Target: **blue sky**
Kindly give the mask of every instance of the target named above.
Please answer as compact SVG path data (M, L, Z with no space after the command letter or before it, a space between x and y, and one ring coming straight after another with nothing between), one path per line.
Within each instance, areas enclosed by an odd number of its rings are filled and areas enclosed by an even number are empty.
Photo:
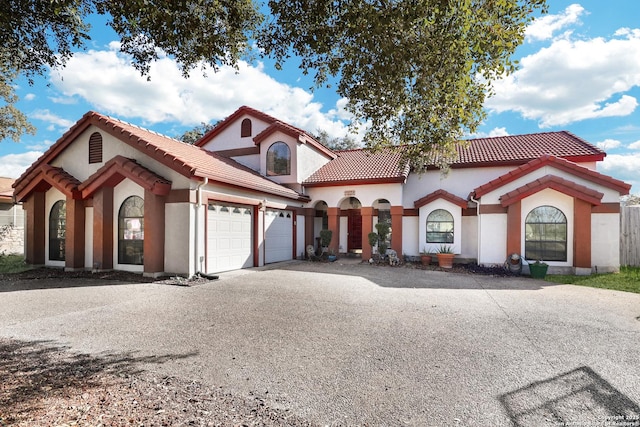
M104 19L98 17L93 23L92 38L86 50L77 53L63 69L52 70L30 86L23 80L18 81L19 108L26 113L38 130L36 136L26 135L19 144L10 140L0 141L0 176L17 177L87 111L94 110L175 137L203 122L216 123L243 105L251 106L311 132L322 129L334 136L345 135L347 115L343 108L345 101L329 88L310 92L311 80L300 73L294 60L290 61L282 71L276 71L269 61L240 64L239 72L224 67L217 73L209 72L205 78L197 69L185 81L173 60L165 57L152 65L149 81L129 66L127 58L119 53L116 36L106 28ZM572 1L548 0L550 12L528 27L526 40L515 54L521 65L516 73L496 83L496 95L486 102L488 117L475 136L509 135L560 130L568 130L605 150L608 156L598 167L599 171L633 184L632 193L640 193L640 21L640 2L636 0L596 0Z

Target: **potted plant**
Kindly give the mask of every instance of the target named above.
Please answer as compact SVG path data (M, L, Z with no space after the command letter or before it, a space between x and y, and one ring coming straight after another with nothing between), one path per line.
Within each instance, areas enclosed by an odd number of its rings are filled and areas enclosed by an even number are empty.
M537 260L533 263L529 263L530 274L532 278L539 279L544 279L547 273L548 268L548 264L545 263L540 260Z
M368 241L371 248L371 257L370 262L373 262L374 248L377 245L379 237L377 233L372 231L373 232L368 233Z
M332 247L328 249L328 254L327 259L329 262L333 262L337 260L337 255L336 257L335 252Z
M422 251L420 253L421 264L426 266L431 264L432 260L433 251L424 247Z
M449 269L452 268L454 256L453 247L449 245L442 245L438 248L437 253L438 263L441 268Z
M390 227L388 223L384 222L378 222L375 226L378 236L378 252L381 259L385 258L387 250L389 248L388 239L387 241L390 231Z

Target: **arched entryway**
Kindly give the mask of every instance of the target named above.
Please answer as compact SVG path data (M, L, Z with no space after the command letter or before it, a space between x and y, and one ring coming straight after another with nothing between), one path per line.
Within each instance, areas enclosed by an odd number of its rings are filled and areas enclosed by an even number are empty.
M362 220L362 216L361 211L362 205L359 199L355 197L347 197L340 204L341 217L344 218L346 216L347 227L346 242L346 252L361 254L363 249Z

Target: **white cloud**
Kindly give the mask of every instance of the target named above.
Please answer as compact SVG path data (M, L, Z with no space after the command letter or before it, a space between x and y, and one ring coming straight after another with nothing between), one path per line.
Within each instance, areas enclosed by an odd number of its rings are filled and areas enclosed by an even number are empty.
M165 56L152 64L149 81L131 66L128 58L119 52L117 43L111 43L109 50L91 50L85 53L77 53L68 62L65 68L51 74L52 83L67 98L82 98L98 111L124 119L141 118L147 127L157 123L178 123L184 126L196 125L202 122L214 122L227 116L242 105L251 106L311 132L324 128L331 136L342 136L347 132L343 121L345 114L341 101L327 115L321 111L323 106L314 100L312 94L300 88L278 82L264 71L262 63L253 66L245 62L239 62L239 70L222 66L218 72L208 71L205 77L199 69L192 71L190 78L184 79L175 61Z
M628 183L632 185L631 194L640 192L640 180L638 176L638 172L640 169L640 153L632 153L630 154L613 154L607 155L603 161L597 164L597 170L602 173L609 175Z
M23 99L26 101L31 101L35 99L36 97L37 96L33 93L29 93L25 95Z
M498 137L503 136L509 136L510 134L506 129L505 127L496 127L494 128L488 132L478 132L471 135L468 137L475 138Z
M640 150L640 140L637 141L632 143L628 145L628 148L634 150Z
M49 129L54 131L55 127L67 129L75 123L73 121L62 118L46 109L41 110L37 110L28 115L34 119L41 120L50 124Z
M640 30L624 31L624 38L577 40L562 39L554 41L550 46L523 58L521 62L521 69L506 78L495 82L495 96L487 100L486 107L495 112L514 111L519 112L524 118L538 120L541 128L568 124L587 119L631 115L638 105L638 99L625 93L640 84Z
M41 151L30 151L19 154L11 154L0 156L0 164L2 164L2 175L11 178L17 178L34 162L44 153Z
M580 4L572 4L563 11L555 15L548 14L536 19L528 26L525 32L525 36L528 41L543 40L547 40L553 38L553 33L569 25L579 22L579 18L585 10Z
M595 145L603 150L613 149L621 146L621 142L617 140L611 139L605 139L604 141L598 142Z

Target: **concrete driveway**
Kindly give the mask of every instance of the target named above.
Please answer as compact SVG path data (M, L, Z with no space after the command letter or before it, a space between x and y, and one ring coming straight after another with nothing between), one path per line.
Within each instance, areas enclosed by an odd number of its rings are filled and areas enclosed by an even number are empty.
M640 295L565 285L555 285L526 278L501 278L353 264L291 262L265 268L226 273L217 281L191 287L146 284L81 287L0 292L0 336L26 340L51 340L80 352L158 356L162 363L145 364L143 368L202 382L242 396L261 396L272 406L285 408L322 425L486 426L491 425L541 426L576 425L640 425Z

